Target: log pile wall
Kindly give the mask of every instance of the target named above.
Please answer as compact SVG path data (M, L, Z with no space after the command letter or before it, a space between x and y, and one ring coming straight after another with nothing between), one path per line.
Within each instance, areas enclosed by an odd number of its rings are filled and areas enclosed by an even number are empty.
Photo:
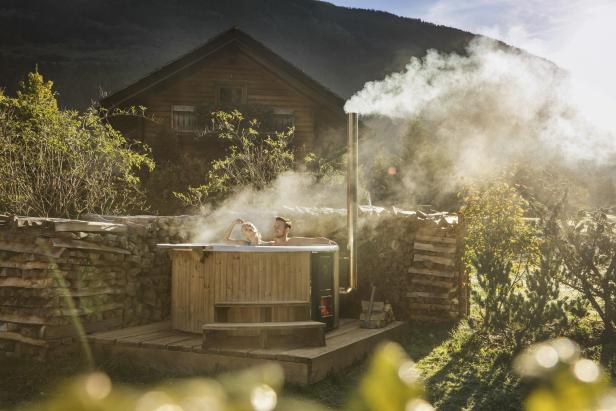
M0 352L10 355L46 358L49 354L71 350L80 334L74 323L80 323L86 333L161 320L169 317L170 303L170 262L166 253L155 248L156 243L173 241L182 242L188 239L188 228L194 219L190 217L162 218L118 218L113 222L101 222L0 216Z

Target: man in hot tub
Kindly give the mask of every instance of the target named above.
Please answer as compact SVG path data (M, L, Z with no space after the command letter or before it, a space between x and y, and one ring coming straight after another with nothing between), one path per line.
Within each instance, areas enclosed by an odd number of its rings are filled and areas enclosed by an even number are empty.
M333 241L324 237L289 237L288 235L292 227L291 221L283 217L277 216L275 220L273 228L274 232L274 237L273 242L268 245L285 246L294 246L317 245L335 245L337 244Z

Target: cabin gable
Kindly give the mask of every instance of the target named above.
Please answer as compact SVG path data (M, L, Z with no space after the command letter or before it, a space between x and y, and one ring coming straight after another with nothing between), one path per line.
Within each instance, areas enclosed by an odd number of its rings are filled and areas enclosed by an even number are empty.
M317 146L332 143L319 140L319 131L337 127L344 122L343 100L309 78L253 39L236 29L232 29L224 35L209 42L203 47L107 98L102 101L103 105L110 108L117 107L142 106L147 108L147 114L154 117L158 123L126 119L115 124L130 137L141 140L150 145L156 145L164 134L163 130L180 135L180 139L190 140L190 134L194 135L192 119L199 108L222 106L258 106L270 110L274 115L274 121L281 129L292 124L295 128L294 145L309 150L314 150ZM327 133L330 140L331 133Z

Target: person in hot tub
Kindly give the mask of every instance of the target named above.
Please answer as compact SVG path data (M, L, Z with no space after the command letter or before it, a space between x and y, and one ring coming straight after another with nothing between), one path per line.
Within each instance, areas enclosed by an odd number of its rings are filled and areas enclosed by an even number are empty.
M263 241L260 233L253 223L239 219L235 219L227 229L225 233L223 241L225 244L242 245L273 245L273 242ZM240 230L245 240L240 240L232 239L231 234L236 225L240 224L242 226Z
M274 230L274 241L269 245L286 246L294 246L317 245L337 245L334 241L324 237L289 237L288 235L292 227L291 221L283 217L278 216L275 219L273 230Z

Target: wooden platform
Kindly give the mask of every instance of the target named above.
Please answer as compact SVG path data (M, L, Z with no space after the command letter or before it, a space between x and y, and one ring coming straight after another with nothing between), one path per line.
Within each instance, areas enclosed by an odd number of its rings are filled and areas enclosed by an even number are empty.
M239 348L266 348L317 347L325 346L325 323L314 321L295 321L291 322L229 323L213 323L203 325L203 348L216 348L233 346Z
M326 346L290 349L276 349L202 348L202 335L172 330L168 321L106 332L90 334L88 338L98 359L113 359L144 364L158 368L187 372L206 373L238 369L271 361L279 363L284 368L286 381L298 384L311 384L323 379L329 375L343 370L369 355L379 342L385 340L399 340L407 329L406 323L397 321L381 329L359 329L359 320L341 319L339 327L325 334Z

